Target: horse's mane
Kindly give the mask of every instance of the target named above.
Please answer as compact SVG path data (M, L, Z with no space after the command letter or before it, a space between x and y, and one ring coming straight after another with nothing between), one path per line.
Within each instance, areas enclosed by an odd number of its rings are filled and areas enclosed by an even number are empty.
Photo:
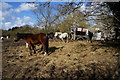
M23 38L22 39L34 34L31 33L17 33L17 37Z

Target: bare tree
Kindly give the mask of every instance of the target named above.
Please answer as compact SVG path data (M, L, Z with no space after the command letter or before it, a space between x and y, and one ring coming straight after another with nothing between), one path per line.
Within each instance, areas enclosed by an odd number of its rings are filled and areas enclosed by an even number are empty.
M77 2L70 2L62 3L61 5L61 3L54 5L53 6L51 1L43 3L38 3L38 5L36 9L34 11L35 15L36 14L38 22L40 25L45 26L46 31L47 33L47 28L51 26L51 25L56 23L57 24L63 20L65 20L66 16L70 15L70 14L75 12L77 10L81 11L84 15L85 18L82 19L88 21L88 22L93 21L96 23L102 22L104 27L105 25L110 26L112 25L111 22L112 24L113 15L111 15L111 11L110 10L106 4L107 3L101 2L93 2L88 5L86 5L84 10L82 9L83 7L81 6L85 3L80 2L76 3ZM106 22L108 23L105 23Z
M65 4L62 3L53 5L53 3L51 2L47 2L43 3L37 3L36 9L34 9L34 12L37 17L38 24L45 27L46 34L47 32L47 28L50 27L52 26L50 25L60 22L62 20L68 15L72 12L73 12L79 8L79 7L83 5L79 5L82 3L69 2L71 3L63 3ZM33 4L34 3L35 5L35 2L31 3Z

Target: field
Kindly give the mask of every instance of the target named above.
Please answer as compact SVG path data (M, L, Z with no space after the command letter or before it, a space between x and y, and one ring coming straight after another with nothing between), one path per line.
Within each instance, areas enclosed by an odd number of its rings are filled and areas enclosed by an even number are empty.
M116 79L120 78L119 76L120 68L119 70L120 65L119 64L120 44L103 44L100 42L94 41L93 43L89 43L85 41L71 41L68 43L66 43L59 41L58 42L52 41L49 42L49 55L46 55L40 54L39 49L42 46L37 46L37 54L32 55L34 56L29 56L29 53L28 48L25 47L25 43L23 41L15 42L11 41L13 40L4 40L2 43L2 51L2 73L3 79L8 78L27 78L31 79L36 78L36 79L43 78L52 78L56 79L58 78L64 80L62 79L68 80L72 79L87 80L118 80Z

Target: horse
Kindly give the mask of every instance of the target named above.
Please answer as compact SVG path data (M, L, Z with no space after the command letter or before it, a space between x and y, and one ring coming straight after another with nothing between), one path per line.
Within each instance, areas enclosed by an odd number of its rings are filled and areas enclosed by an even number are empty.
M92 43L92 41L93 33L89 31L88 32L88 42Z
M61 36L62 32L61 32L55 32L55 33L54 37L58 37L58 39L60 34Z
M53 39L54 38L54 34L55 33L51 32L47 34L49 39Z
M64 39L67 39L67 43L68 41L68 33L56 32L55 33L54 37L58 38L62 40L64 43Z
M88 42L92 43L92 41L93 33L90 31L88 30L85 32L82 33L86 35L82 38L85 39L83 38L87 39Z
M0 36L1 40L5 40L4 39L3 35L1 38Z
M6 39L9 39L9 36L6 36Z
M87 40L87 41L92 43L92 41L93 33L87 29L83 28L78 28L75 30L76 31L71 33L72 37L72 39L74 39L75 41L76 38L82 40Z
M33 34L29 33L31 34L27 33L17 33L16 37L14 37L14 41L16 42L20 40L21 39L23 39L28 45L30 55L32 55L32 50L34 50L34 55L36 53L35 49L35 45L40 44L43 46L41 48L40 51L43 50L46 56L47 53L48 55L48 51L49 41L48 43L49 39L48 36L46 34L42 33L37 34Z

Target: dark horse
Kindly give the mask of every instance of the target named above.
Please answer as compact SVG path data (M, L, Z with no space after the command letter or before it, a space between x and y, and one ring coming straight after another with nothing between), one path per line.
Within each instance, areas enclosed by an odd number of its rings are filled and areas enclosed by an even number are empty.
M87 41L92 43L93 32L92 34L92 32L88 30L89 31L82 32L84 31L76 31L76 35L80 35L80 39L84 40L87 39Z
M54 37L54 32L51 32L47 34L49 38L49 39L53 39Z
M92 43L92 41L93 33L89 31L88 32L88 41Z
M33 49L35 54L36 53L35 48L36 43L37 44L41 44L42 45L41 50L44 50L45 54L48 53L48 45L49 47L48 43L49 45L48 40L48 36L46 34L42 33L37 34L25 33L17 33L16 37L14 39L15 42L20 41L18 40L23 39L27 44L28 42L28 46L30 53L30 55L32 55L32 51Z

